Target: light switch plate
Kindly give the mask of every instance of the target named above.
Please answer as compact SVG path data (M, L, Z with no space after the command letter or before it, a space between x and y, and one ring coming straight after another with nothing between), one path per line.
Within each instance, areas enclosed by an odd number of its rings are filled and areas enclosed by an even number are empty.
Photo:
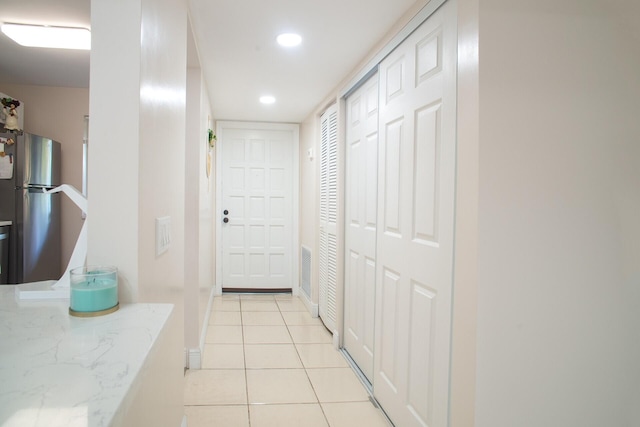
M156 256L160 255L168 250L171 242L171 220L169 216L164 217L156 218L155 230L156 242Z

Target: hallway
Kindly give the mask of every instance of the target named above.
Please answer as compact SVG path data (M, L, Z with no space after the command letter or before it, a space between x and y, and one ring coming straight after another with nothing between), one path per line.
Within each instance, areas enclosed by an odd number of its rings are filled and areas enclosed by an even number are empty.
M320 427L385 427L389 425L380 410L376 409L368 399L369 395L341 354L333 348L332 337L318 318L312 318L301 301L289 294L275 295L225 295L215 298L208 328L201 370L186 371L184 405L189 427L269 427L273 426Z

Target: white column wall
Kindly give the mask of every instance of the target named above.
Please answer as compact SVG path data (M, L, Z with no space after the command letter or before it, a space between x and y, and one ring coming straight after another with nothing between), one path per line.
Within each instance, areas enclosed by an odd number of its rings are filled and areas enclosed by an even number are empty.
M92 4L92 35L90 113L91 117L90 138L92 145L90 152L89 183L91 190L89 214L89 245L88 262L98 264L114 264L120 269L120 302L164 302L173 304L175 321L168 326L171 342L177 344L166 356L172 368L151 374L164 376L166 387L157 390L158 396L148 396L164 414L165 425L179 425L182 420L184 341L184 271L185 125L187 5L185 1L159 0L116 0L107 2L94 0ZM170 216L172 240L168 251L157 257L155 253L155 218Z
M476 378L476 339L478 260L478 185L479 163L479 44L478 21L479 0L457 0L458 8L458 50L457 123L456 209L454 256L454 272L451 355L450 427L473 427L475 422Z
M209 128L215 129L214 119L211 114L211 110L206 83L201 75L200 91L199 140L199 157L197 165L193 165L199 170L199 214L198 218L200 231L199 236L199 317L201 326L206 320L205 316L208 303L215 284L216 255L215 250L216 233L215 218L216 200L215 196L216 188L216 176L215 171L217 146L211 150L211 174L207 178L206 171L206 158L209 151L205 142Z
M188 352L188 368L198 369L201 364L201 352L203 344L203 336L206 331L205 317L214 284L215 255L213 251L214 228L213 217L215 182L213 171L208 178L206 171L207 155L211 154L213 162L214 149L210 150L208 140L208 129L213 127L206 84L200 67L196 43L189 27L187 56L186 119L185 173L185 300L185 346Z
M200 222L199 221L200 205L199 201L200 191L199 168L195 166L200 164L200 147L204 142L204 138L199 138L203 134L200 130L201 78L201 68L188 68L187 72L186 113L185 177L185 262L184 266L185 300L185 347L190 352L199 348L200 329L199 316L199 272L200 268L199 245Z
M319 246L317 232L319 224L319 203L318 188L319 148L316 148L316 139L319 133L318 117L313 115L306 118L300 126L300 189L300 243L311 250L311 296L311 301L318 302L319 298L318 292L319 286L318 254ZM314 153L314 157L310 159L307 152L311 149ZM294 248L299 252L302 248Z
M215 254L213 248L214 236L214 211L215 177L213 168L208 178L206 172L206 162L209 151L207 139L208 135L209 118L211 113L209 105L207 91L200 68L189 68L187 72L187 144L185 152L186 179L185 187L185 346L190 351L200 351L202 334L205 328L205 317L214 284ZM215 149L210 151L213 164L215 164ZM190 368L197 368L190 363Z
M91 194L88 221L88 262L92 264L108 264L117 266L119 270L119 300L124 303L138 301L138 262L139 174L138 170L140 154L140 70L141 45L132 40L140 40L141 10L140 1L119 0L111 2L92 0L92 43L90 77L90 111L91 121L89 136L92 145L89 154L89 185ZM118 22L117 32L113 22Z
M140 102L139 225L140 298L146 301L173 301L182 309L184 278L184 222L185 168L185 104L186 90L187 12L185 2L170 0L143 0L142 7L140 78ZM172 241L168 251L157 257L155 247L155 218L170 216Z

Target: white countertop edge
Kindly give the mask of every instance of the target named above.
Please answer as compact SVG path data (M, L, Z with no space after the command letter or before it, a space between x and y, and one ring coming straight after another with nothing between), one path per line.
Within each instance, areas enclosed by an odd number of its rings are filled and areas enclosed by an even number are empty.
M141 379L145 366L174 309L173 304L156 304L149 303L123 304L119 310L108 315L90 318L75 318L67 315L68 301L16 301L13 297L13 289L0 292L0 341L19 352L0 352L0 382L6 386L5 393L0 393L0 425L28 425L69 426L81 418L83 427L107 427L118 413L125 410Z
M160 336L160 334L164 329L167 324L174 309L174 304L149 304L147 305L167 306L171 306L159 329L159 333L155 334L144 357L134 375L127 384L127 393L123 399L121 399L119 403L111 415L112 419L126 411L130 405L131 399L135 397L135 393L139 387L145 373L144 370L144 366L149 359L153 352Z

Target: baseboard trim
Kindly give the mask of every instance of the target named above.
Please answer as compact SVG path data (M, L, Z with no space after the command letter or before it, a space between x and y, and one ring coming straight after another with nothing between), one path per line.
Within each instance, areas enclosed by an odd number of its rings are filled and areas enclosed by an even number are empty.
M199 348L195 349L190 349L188 356L189 369L201 369L202 365L202 355L204 352L204 348L208 325L212 310L213 302L215 294L215 285L211 289L208 302L207 307L201 328L201 332L199 344Z
M298 296L300 298L307 308L311 316L315 318L319 316L319 313L318 304L312 302L309 297L305 292L300 292L299 291Z
M226 287L222 289L223 293L228 293L251 294L265 294L292 293L292 288L228 288Z
M193 348L188 350L188 369L193 370L197 370L201 369L202 363L202 353L200 348Z

